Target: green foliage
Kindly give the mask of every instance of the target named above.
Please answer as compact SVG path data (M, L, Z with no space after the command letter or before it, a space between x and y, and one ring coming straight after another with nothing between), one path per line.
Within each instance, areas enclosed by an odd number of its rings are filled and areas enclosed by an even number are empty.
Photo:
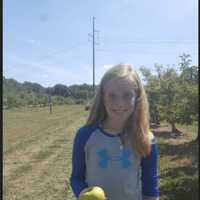
M193 61L190 59L190 55L188 54L183 53L181 56L179 56L181 60L179 64L180 66L180 70L183 71L187 70L187 68L191 65L189 64Z
M69 88L73 97L77 99L88 99L92 98L93 94L93 89L92 85L84 84L82 85L75 85L69 86ZM95 89L97 88L96 86Z
M198 177L196 176L184 176L184 175L180 177L165 177L164 182L161 184L160 191L162 194L166 194L166 196L168 196L170 200L186 200L190 199L194 200L198 200Z
M159 92L159 111L161 119L161 120L165 120L170 123L177 122L178 122L178 113L176 108L177 108L179 100L178 91L178 76L174 69L166 69L166 70L161 76L159 82L159 87L160 85Z
M75 104L75 102L74 98L70 97L66 97L65 99L64 97L64 103L67 104Z
M151 122L154 123L159 124L160 122L160 117L158 101L159 101L160 93L159 79L158 77L152 74L150 70L144 67L141 67L140 70L145 78L146 83L145 88L148 98L149 103L150 117Z
M155 65L156 74L153 75L150 70L144 67L140 69L142 73L145 78L146 83L145 87L148 97L150 108L150 112L151 122L157 123L161 120L164 120L170 123L175 131L175 123L186 124L191 124L198 119L198 66L189 66L191 61L189 55L184 54L181 56L180 69L180 73L171 67L165 67L161 65Z
M67 86L60 84L56 84L53 88L49 89L49 94L53 96L61 96L66 97L71 95L71 93Z
M61 96L56 96L52 97L52 103L54 104L61 105L65 104L65 98Z
M6 103L8 104L6 105L10 105L8 106L12 108L13 107L18 107L20 105L19 101L16 101L18 100L11 96L8 96L7 99Z

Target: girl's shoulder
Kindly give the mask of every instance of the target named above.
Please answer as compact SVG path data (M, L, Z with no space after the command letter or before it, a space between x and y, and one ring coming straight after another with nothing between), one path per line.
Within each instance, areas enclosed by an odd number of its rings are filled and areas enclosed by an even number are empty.
M98 126L94 124L90 124L92 125L84 125L77 129L76 134L76 138L79 139L87 140L92 133L98 128Z
M77 132L89 132L94 130L98 128L99 127L95 124L90 124L88 125L84 125L79 128Z

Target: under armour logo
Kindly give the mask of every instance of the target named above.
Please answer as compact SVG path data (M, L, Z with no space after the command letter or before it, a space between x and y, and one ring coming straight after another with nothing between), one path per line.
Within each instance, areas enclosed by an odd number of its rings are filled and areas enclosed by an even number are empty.
M101 168L107 168L108 166L109 161L117 162L121 162L121 167L124 168L128 168L131 164L130 160L129 162L129 157L131 154L130 150L126 149L123 149L121 153L121 155L117 156L112 156L108 155L108 153L106 149L102 149L97 152L98 156L99 154L100 159L99 163L98 163Z

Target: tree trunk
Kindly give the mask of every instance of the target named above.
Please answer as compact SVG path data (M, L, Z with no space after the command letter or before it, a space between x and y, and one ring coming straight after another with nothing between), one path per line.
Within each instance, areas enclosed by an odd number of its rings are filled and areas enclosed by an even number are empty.
M174 133L181 133L181 131L179 131L176 127L174 122L171 122L172 130L171 128L173 134Z
M160 122L158 114L155 114L155 123L158 125L160 125Z
M198 131L197 136L194 140L195 143L198 143L199 141L199 133Z

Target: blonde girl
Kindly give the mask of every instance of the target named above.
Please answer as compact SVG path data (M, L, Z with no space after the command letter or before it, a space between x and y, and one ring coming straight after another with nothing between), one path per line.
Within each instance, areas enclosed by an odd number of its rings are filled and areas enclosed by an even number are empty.
M159 200L159 195L157 169L157 146L155 138L149 128L149 116L148 103L144 88L138 75L131 65L127 64L119 64L114 66L106 72L101 81L86 124L79 129L76 134L73 147L72 163L71 186L74 193L77 197L91 186L99 186L104 190L106 195L109 200Z

